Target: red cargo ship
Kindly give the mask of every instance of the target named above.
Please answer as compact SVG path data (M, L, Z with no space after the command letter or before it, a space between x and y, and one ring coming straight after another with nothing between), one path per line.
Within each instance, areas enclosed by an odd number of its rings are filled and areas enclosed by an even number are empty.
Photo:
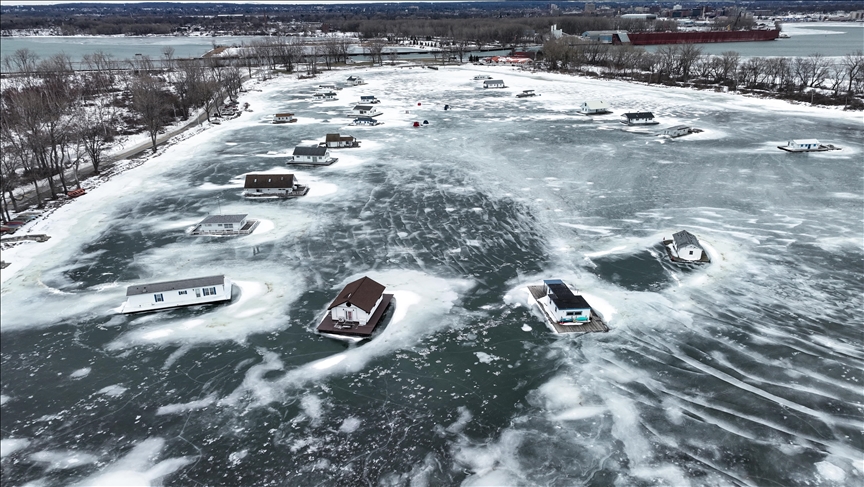
M613 37L613 44L624 44L629 40L630 45L647 45L670 44L697 43L738 42L776 40L781 32L778 28L770 30L715 31L689 31L667 32L645 32L617 34Z

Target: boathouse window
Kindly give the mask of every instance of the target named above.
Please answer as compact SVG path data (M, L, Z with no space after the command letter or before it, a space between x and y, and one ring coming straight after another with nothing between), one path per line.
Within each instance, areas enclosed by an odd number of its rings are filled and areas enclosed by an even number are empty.
M216 295L216 289L215 287L211 287L209 288L203 288L204 296L212 295Z
M695 252L691 250L690 252L689 250L689 255L693 255L694 253Z
M187 295L187 291L185 290L181 291L180 292L179 290L178 295Z
M224 224L224 228L227 229L233 229L233 224Z
M161 294L154 294L155 303L156 302L162 302L164 301L163 294L159 293Z
M194 289L196 296L197 297L201 297L201 290L199 289Z

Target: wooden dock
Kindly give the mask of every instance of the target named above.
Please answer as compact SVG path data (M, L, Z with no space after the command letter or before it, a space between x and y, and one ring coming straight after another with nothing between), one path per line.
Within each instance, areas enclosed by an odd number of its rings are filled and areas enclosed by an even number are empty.
M547 321L551 329L559 334L572 333L609 332L609 329L597 314L592 309L589 323L571 325L558 323L540 303L540 299L545 296L545 288L541 285L528 286L529 292Z
M328 311L316 330L320 333L339 335L354 338L366 338L371 336L389 305L394 295L392 294L383 294L382 299L375 312L370 318L366 325L358 326L357 323L345 322L344 323L334 322L331 317L331 313Z

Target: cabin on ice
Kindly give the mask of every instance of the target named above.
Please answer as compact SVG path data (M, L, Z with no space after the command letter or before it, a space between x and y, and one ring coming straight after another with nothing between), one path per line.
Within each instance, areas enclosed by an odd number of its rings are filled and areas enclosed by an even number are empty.
M559 279L544 280L542 286L528 286L529 293L539 307L551 329L557 333L584 332L604 332L609 330L583 297L574 293L566 283Z
M319 84L318 89L331 91L339 89L335 84Z
M274 115L273 122L275 124L288 123L292 123L297 121L293 113L279 113Z
M504 88L506 87L503 80L486 80L483 84L483 89L490 88Z
M374 106L370 105L355 105L350 116L367 116L374 117L382 114Z
M292 156L289 160L288 164L328 165L329 165L337 161L339 159L331 157L328 147L314 146L296 146Z
M349 80L350 83L355 86L358 86L366 84L366 83L362 78L358 77L354 77L354 79L353 80Z
M598 114L602 114L611 113L610 107L605 101L599 100L590 100L582 103L580 109L580 113L588 115Z
M797 139L788 141L786 146L778 146L778 148L788 152L817 152L835 150L841 149L830 144L822 144L816 139Z
M255 173L251 174L247 174L245 179L243 196L250 198L270 197L285 198L291 198L306 195L310 189L307 186L299 184L293 174L276 174L268 173L258 174Z
M681 263L705 263L710 262L710 259L704 250L696 236L685 230L673 234L672 239L664 239L663 242L671 261Z
M354 136L342 136L337 133L335 134L326 134L325 141L323 145L328 148L352 148L359 147L360 142Z
M314 94L314 98L318 100L336 100L336 93L333 91L328 91L324 92L318 92Z
M360 98L360 102L363 104L375 104L380 103L380 99L379 101L374 95L362 95Z
M393 294L384 294L385 286L367 277L363 277L346 285L329 306L327 313L317 329L319 333L338 335L349 338L360 339L370 336L376 327L393 297Z
M354 119L351 123L351 125L358 126L373 126L383 124L372 117L366 116L362 116Z
M655 125L659 123L655 118L652 112L630 112L622 115L622 123L629 125Z
M664 129L662 135L666 135L673 138L688 135L694 133L699 133L703 130L682 125Z
M249 219L245 213L240 215L212 215L207 217L196 225L192 230L191 235L199 236L216 235L242 235L252 233L259 223L259 220Z
M212 303L231 300L232 282L223 275L204 277L131 286L127 287L126 300L120 311L125 314Z

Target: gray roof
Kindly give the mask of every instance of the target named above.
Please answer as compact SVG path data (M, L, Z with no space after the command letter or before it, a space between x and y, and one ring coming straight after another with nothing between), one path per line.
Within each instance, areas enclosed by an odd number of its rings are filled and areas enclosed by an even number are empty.
M374 100L376 96L372 95L361 95L361 100Z
M225 279L224 275L211 276L162 282L132 286L128 286L126 296L130 296L151 293L158 293L168 291L212 286L224 284Z
M630 112L623 115L629 119L653 119L654 117L653 112Z
M584 298L580 295L574 295L568 286L561 280L553 279L555 280L543 280L551 293L549 297L559 310L574 309L590 309L590 306Z
M241 215L213 215L209 216L200 222L202 224L213 224L236 223L240 223L249 215L245 214Z
M483 82L485 83L483 84L495 84L502 83L503 85L504 81L502 80L488 80Z
M297 156L322 156L326 155L327 149L326 147L312 146L296 146L292 155Z
M701 249L702 248L696 236L684 230L681 231L673 234L674 245L678 248L682 248L683 246L692 245L697 247Z
M354 110L370 110L374 108L370 105L356 105L354 108Z

